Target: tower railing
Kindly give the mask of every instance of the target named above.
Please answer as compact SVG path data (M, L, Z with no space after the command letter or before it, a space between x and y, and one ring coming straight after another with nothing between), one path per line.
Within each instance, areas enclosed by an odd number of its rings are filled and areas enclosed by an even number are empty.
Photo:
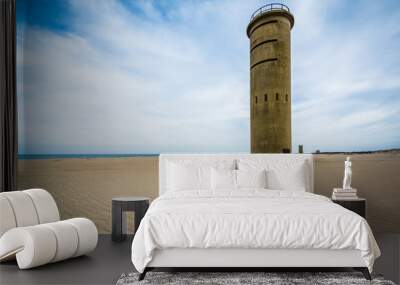
M277 10L290 12L290 9L286 5L279 3L271 3L262 6L255 11L251 16L250 21L251 21L256 17L259 15L269 11L273 11Z

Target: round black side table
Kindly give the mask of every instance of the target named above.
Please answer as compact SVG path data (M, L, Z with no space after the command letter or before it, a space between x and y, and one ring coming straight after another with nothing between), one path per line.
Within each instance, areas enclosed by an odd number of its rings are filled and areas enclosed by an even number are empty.
M140 223L146 212L149 206L150 199L146 197L120 197L112 199L112 241L122 241L126 239L126 232L127 228L126 217L123 212L133 211L135 214L135 233L138 228Z

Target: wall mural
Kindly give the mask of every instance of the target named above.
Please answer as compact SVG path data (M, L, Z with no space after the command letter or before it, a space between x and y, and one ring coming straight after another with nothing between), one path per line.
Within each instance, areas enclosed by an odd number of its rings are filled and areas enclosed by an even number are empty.
M168 152L212 153L225 152L250 152L250 45L246 29L254 10L266 3L262 0L246 1L201 1L17 0L17 68L19 120L19 164L18 187L22 189L41 187L50 191L58 203L63 218L84 216L94 220L101 233L109 232L111 223L110 205L112 197L137 195L155 198L158 194L158 154ZM256 86L257 107L273 101L291 102L291 150L296 153L301 144L305 152L349 152L400 148L400 49L399 2L395 0L379 1L338 1L305 0L301 1L283 1L294 16L294 26L290 33L291 71L284 74L291 77L291 92L281 91L258 95ZM359 195L368 199L369 220L375 230L399 232L399 225L383 217L399 220L398 205L400 200L399 191L400 152L352 156L353 177L352 182ZM317 193L330 196L333 187L341 187L344 155L316 155L315 160L315 188ZM392 198L386 202L379 198L384 194ZM289 144L279 148L290 149Z

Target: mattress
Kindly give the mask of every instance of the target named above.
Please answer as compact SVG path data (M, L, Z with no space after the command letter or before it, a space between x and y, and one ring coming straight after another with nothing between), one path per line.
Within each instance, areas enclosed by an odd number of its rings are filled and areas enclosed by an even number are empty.
M218 192L200 191L190 191L168 192L162 195L153 202L141 223L134 238L132 245L132 261L136 269L140 272L151 262L157 250L170 249L292 249L359 250L366 266L372 271L374 260L381 254L367 222L360 216L332 202L326 197L306 192L251 189L236 191L222 191Z

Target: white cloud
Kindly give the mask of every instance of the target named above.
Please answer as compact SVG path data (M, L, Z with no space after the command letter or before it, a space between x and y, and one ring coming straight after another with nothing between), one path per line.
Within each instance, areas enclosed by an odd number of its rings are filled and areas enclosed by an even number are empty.
M23 114L20 132L20 150L27 153L95 153L190 152L249 151L249 58L248 41L245 31L251 12L263 1L184 1L160 11L155 5L163 2L139 1L140 16L118 2L108 1L85 1L71 0L70 32L58 32L27 26L24 39L19 38L19 93ZM323 150L352 150L400 145L399 125L400 101L397 97L388 104L384 99L399 91L400 60L397 55L399 29L395 20L398 13L386 14L385 22L379 17L369 17L368 23L357 25L358 18L351 20L345 30L333 20L331 13L341 9L344 2L336 1L289 1L296 20L292 35L293 146L304 143L306 151Z
M147 3L144 12L150 14L152 21L138 18L117 2L103 1L72 1L75 17L72 23L73 29L68 33L58 33L29 27L26 33L24 55L24 84L25 126L23 136L27 145L25 151L29 153L36 152L131 152L192 151L202 152L221 151L248 151L248 120L249 116L248 97L247 50L230 64L224 56L212 55L214 46L182 23L169 24L161 20L154 20L158 15ZM216 19L219 11L210 10L198 14L199 19L205 14ZM218 19L220 26L225 27L224 20ZM186 9L198 9L194 6ZM212 32L210 36L217 38Z
M393 95L400 92L400 58L396 55L400 45L400 32L396 19L400 18L400 10L393 9L389 12L388 8L373 1L367 1L350 6L346 1L303 1L295 3L294 10L296 21L293 31L292 54L292 96L295 101L293 105L293 145L295 149L298 144L304 144L306 152L318 149L329 151L345 151L375 149L400 146L400 104L399 97ZM384 9L387 13L381 14L379 9Z

